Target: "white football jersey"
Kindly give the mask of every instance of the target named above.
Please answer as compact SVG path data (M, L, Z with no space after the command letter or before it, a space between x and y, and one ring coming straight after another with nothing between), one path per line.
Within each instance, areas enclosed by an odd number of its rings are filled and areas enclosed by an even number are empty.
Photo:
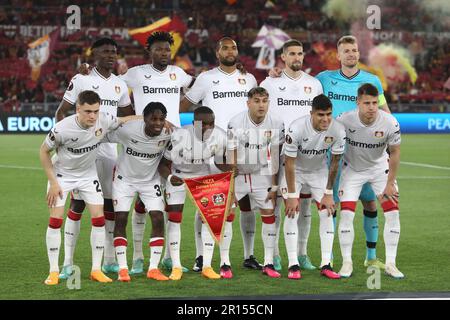
M116 116L118 107L125 107L131 104L127 86L124 81L112 73L109 78L103 77L95 68L87 75L78 74L74 76L65 92L63 99L70 103L75 105L79 94L83 91L88 90L94 91L101 97L100 111L109 113ZM99 155L108 158L115 158L117 155L117 150L115 145L105 143L100 146Z
M196 104L202 101L202 105L210 108L214 111L215 117L215 125L225 130L231 118L241 112L247 110L247 94L249 90L257 86L256 78L253 75L248 73L244 75L237 70L229 74L223 71L220 67L216 67L199 75L191 89L187 92L185 97L193 103Z
M395 117L381 110L378 111L378 117L372 125L367 126L361 122L358 114L358 110L353 110L342 114L336 119L344 125L346 131L347 141L346 151L344 155L344 162L356 171L361 171L377 167L387 167L388 155L386 151L387 146L392 145L399 145L401 141L400 127L398 122Z
M228 125L228 150L237 150L237 161L238 169L240 174L268 174L272 171L269 167L271 159L270 149L272 145L281 147L284 141L284 125L281 119L272 114L268 113L262 123L258 124L254 123L247 110L238 114L231 119Z
M185 71L177 66L172 65L168 65L166 69L162 72L156 69L150 64L146 64L130 68L125 74L120 76L126 83L133 93L135 113L140 116L147 104L151 102L161 102L167 109L167 120L176 126L180 126L179 108L180 102L180 96L182 88L187 88L192 80L192 76L188 75Z
M49 148L56 150L56 155L53 159L54 170L58 177L66 179L82 179L96 177L97 173L95 163L101 141L108 132L117 128L120 124L118 118L108 113L100 112L96 124L88 129L82 128L77 119L77 115L72 115L63 119L55 125L46 137L45 142Z
M180 177L190 177L194 174L199 176L210 174L210 167L213 162L220 163L224 162L223 157L226 153L227 137L224 131L216 126L212 131L209 136L205 141L201 141L194 132L194 125L189 125L175 130L172 134L171 140L172 146L172 150L164 155L166 158L172 161L172 173Z
M265 80L261 82L260 86L265 88L269 93L270 107L268 111L275 114L283 119L286 129L290 126L291 122L305 115L309 115L311 110L313 97L323 93L323 89L319 80L312 76L304 72L302 72L300 77L296 79L292 78L283 71L280 77L276 78L268 77Z
M146 183L152 180L157 172L159 163L164 153L170 144L170 135L164 130L159 136L151 137L144 133L145 125L144 120L133 120L126 123L113 132L109 133L106 137L106 141L122 144L123 147L119 155L116 165L116 172L115 176L129 183Z
M343 154L345 149L345 130L342 124L333 119L328 129L324 131L316 131L312 124L311 115L306 115L292 122L286 134L286 141L284 147L284 154L290 157L296 158L296 172L302 171L307 172L312 172L327 169L327 151L331 148L331 154Z

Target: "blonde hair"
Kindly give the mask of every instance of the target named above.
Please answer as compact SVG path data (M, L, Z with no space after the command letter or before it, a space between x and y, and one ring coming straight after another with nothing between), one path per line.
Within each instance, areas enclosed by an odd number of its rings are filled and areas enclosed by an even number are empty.
M337 43L337 47L338 47L342 44L355 44L357 43L357 39L353 36L351 35L347 35L340 38Z

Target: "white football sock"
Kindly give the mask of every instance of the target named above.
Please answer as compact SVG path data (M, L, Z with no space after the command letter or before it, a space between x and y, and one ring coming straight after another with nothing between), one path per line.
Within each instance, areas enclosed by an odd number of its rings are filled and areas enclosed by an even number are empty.
M352 247L354 239L354 231L353 222L355 213L353 211L345 210L341 210L340 215L339 227L338 228L340 245L343 262L352 262Z
M297 220L298 226L298 256L307 256L307 245L310 232L311 224L311 198L304 198L299 200L301 201L301 206L299 215L299 219Z
M262 222L262 237L264 248L264 266L268 265L269 264L273 264L274 248L276 240L276 227L275 223L270 223L270 224Z
M80 220L75 221L67 217L65 222L64 231L64 266L73 265L73 261L74 253L80 231L80 224L81 226Z
M225 222L223 239L219 246L221 259L220 266L221 266L225 264L231 266L229 255L230 247L233 233L232 228L232 222L226 221Z
M214 249L214 244L215 246L214 240L211 235L206 225L202 223L202 231L201 236L202 234L203 250L203 268L210 267L211 267L211 265Z
M150 246L149 244L150 249L149 270L153 269L157 269L161 259L162 253L164 246L164 238L162 237L154 237L150 239Z
M299 216L298 212L292 219L285 215L284 221L284 225L283 229L284 233L285 241L289 262L289 267L294 265L298 265L297 249L298 241L298 227L297 223Z
M202 231L202 221L200 215L200 214L197 209L195 214L194 225L195 238L196 254L196 258L203 255L203 250Z
M104 265L112 264L116 262L115 255L115 249L113 244L114 234L114 230L115 222L116 221L112 220L105 219L105 237L104 258Z
M243 239L244 255L244 259L248 259L252 255L254 254L254 241L256 225L256 221L254 212L250 211L240 211L240 226L241 234Z
M321 248L321 255L322 259L320 267L330 264L331 253L333 245L334 235L333 216L328 216L328 212L326 209L319 211L320 224L319 229Z
M276 204L274 210L275 220L276 236L276 240L274 250L274 256L280 256L279 245L279 241L281 228L282 216L282 212L281 214L283 202L281 197L277 197Z
M143 250L143 244L142 246L143 240L146 221L146 214L137 213L134 209L133 211L132 216L132 223L133 245L133 261L139 259L144 259Z
M50 272L59 272L59 254L61 243L61 228L56 229L48 227L47 229L46 236L46 241L47 251L50 267Z
M104 248L105 242L105 226L99 227L92 226L90 239L92 254L92 271L97 270L101 270L101 266Z
M126 255L127 249L127 239L120 237L116 237L115 239L114 237L115 248L115 252L117 257L117 261L119 265L119 269L128 269L127 258L127 253Z
M171 254L169 246L169 241L167 241L166 243L165 241L164 253L163 260L171 258ZM164 222L165 230L165 232L166 236L168 233L168 224L169 222L168 217L168 213L167 211L163 211Z
M400 233L400 226L399 211L395 210L394 211L390 211L384 214L385 218L384 234L384 238L386 255L386 264L394 264L395 266L396 260L397 250L399 241Z
M172 266L174 267L181 268L180 255L181 228L181 224L176 222L168 221L167 226L167 235L166 252L170 251L169 255L172 259Z

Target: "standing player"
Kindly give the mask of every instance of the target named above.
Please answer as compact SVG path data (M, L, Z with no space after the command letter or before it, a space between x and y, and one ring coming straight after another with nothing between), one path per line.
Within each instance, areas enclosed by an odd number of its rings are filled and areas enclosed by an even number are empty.
M385 99L380 81L378 77L368 72L359 69L358 66L360 56L357 42L355 37L351 36L345 36L340 38L337 44L337 52L341 67L339 70L328 70L322 72L316 76L322 84L325 95L329 97L333 105L333 118L344 112L355 109L357 98L355 94L362 83L370 83L377 87L379 93L378 100L380 108L389 113L390 112ZM362 189L360 199L364 208L364 229L366 236L366 258L364 264L365 266L374 265L384 269L384 264L376 258L376 245L378 237L378 223L377 214L376 197L373 191L367 183ZM334 189L334 199L337 204L339 200L337 195L339 184L339 172Z
M190 178L211 174L211 168L213 161L217 168L223 171L228 171L233 168L225 163L227 137L224 131L214 125L215 120L213 111L204 105L195 109L193 124L174 131L171 138L172 148L161 162L160 171L163 177L171 177L166 185L166 199L168 206L168 214L169 218L167 236L170 253L173 263L172 274L181 278L182 272L180 261L180 223L186 197L185 185L177 186L170 182L173 177ZM202 275L209 279L219 279L222 275L225 279L228 275L221 270L220 276L212 269L211 264L214 248L214 241L206 225L202 224L201 233L203 248L203 260ZM228 259L228 254L221 250L221 259Z
M59 281L59 252L61 241L61 234L60 229L63 221L64 205L69 191L77 193L82 200L86 202L92 217L91 243L92 251L92 270L90 276L92 280L102 282L112 282L110 278L106 277L101 270L101 263L105 241L105 219L103 213L103 203L102 188L98 178L95 163L100 147L102 138L107 132L115 129L121 124L136 117L117 118L109 113L99 112L101 100L97 93L90 91L82 91L78 97L76 107L76 114L68 117L57 123L48 135L40 149L40 158L48 179L47 200L50 212L50 218L46 236L47 250L50 266L50 274L44 283L48 285L56 285ZM53 165L50 156L51 150L56 150L56 156Z
M385 272L390 276L400 279L405 276L397 269L395 262L400 233L400 224L398 202L398 192L396 180L397 172L400 161L400 128L396 119L388 113L379 110L379 93L376 87L371 84L364 84L358 90L357 104L359 109L342 114L338 119L345 127L346 131L347 148L344 157L339 193L341 208L341 214L339 226L339 237L341 250L343 258L343 264L339 273L343 277L350 277L353 271L352 260L352 248L354 237L353 221L357 201L364 184L369 183L377 196L383 210L385 218L384 235L386 258ZM389 147L390 156L385 152Z
M119 156L114 174L113 189L114 208L116 215L116 225L114 231L114 245L120 269L118 280L127 282L131 280L129 275L126 254L127 243L126 230L129 210L137 193L145 205L152 222L152 234L149 242L150 252L150 263L146 278L158 280L169 280L158 268L164 244L164 219L163 215L164 201L160 177L157 171L159 163L170 142L170 135L163 131L167 111L163 104L158 102L150 102L143 112L144 119L130 122L113 132L107 135L105 140L121 144L123 149ZM180 183L180 178L172 183Z
M276 238L276 231L274 211L274 206L278 184L278 172L281 147L284 141L284 122L272 113L268 113L269 105L269 95L266 89L259 86L248 91L248 111L241 112L232 118L228 125L229 149L232 153L230 157L237 168L238 174L235 180L235 194L240 206L254 210L259 209L262 220L262 236L264 247L264 261L263 274L273 278L278 278L282 276L275 270L273 263L274 249Z
M181 91L191 86L195 79L177 66L170 65L171 51L171 47L174 42L173 38L169 32L154 32L148 37L146 49L150 56L152 63L136 66L131 68L124 74L120 76L126 83L133 93L135 110L136 114L141 114L146 106L150 102L161 102L167 109L167 120L178 128L180 125L179 106L180 102ZM143 272L143 257L142 244L146 221L144 204L139 200L135 204L135 208L132 216L133 248L133 266L130 274L138 274ZM166 253L162 263L164 269L172 270L172 264L169 253L166 246ZM189 269L183 268L184 273Z
M242 72L237 66L238 51L236 42L228 36L219 40L216 50L216 56L219 61L219 67L200 74L191 88L181 102L180 107L180 112L186 112L191 105L199 103L201 101L203 105L210 107L214 111L217 127L226 130L229 120L238 113L247 110L246 104L248 91L258 85L254 76L250 74ZM253 256L254 238L256 223L255 217L250 208L241 208L240 220L241 224L241 229L244 245L244 266L253 269L261 269L262 267ZM201 250L201 220L197 212L195 225L196 245L196 263L194 267L194 271L200 271L202 255ZM227 221L225 225L224 238L220 247L228 253L231 242L232 232L232 221Z
M300 41L292 39L284 43L281 58L285 64L285 68L282 71L280 77L267 77L260 85L268 90L270 98L270 107L269 112L276 114L283 119L285 128L289 127L292 121L304 115L308 115L311 110L312 100L314 97L322 93L322 86L317 79L302 71L304 57L303 46ZM311 195L307 193L305 194L300 194L301 204L301 212L298 219L298 261L302 269L311 270L317 269L312 264L307 253L307 244L309 236L311 223ZM275 252L274 263L276 270L281 271L281 258L280 260L278 241L280 232L282 199L279 192L280 197L277 201L275 209L277 232L277 242L275 248ZM284 162L279 176L280 184L285 184L284 173Z
M102 38L92 45L93 54L96 62L96 66L89 75L78 74L73 77L64 95L63 99L56 113L56 121L62 120L70 110L74 110L76 100L80 92L87 90L92 90L98 93L101 99L100 110L115 115L129 115L133 114L126 84L112 73L117 57L117 43L110 38ZM100 146L96 163L99 178L105 199L104 206L106 237L104 255L104 263L102 269L105 273L118 271L113 245L114 213L112 201L112 174L117 156L116 144L105 143ZM64 228L64 266L60 276L63 279L67 279L72 272L73 257L77 240L79 235L81 214L85 207L84 201L74 193Z
M284 233L289 262L289 268L288 279L301 279L300 269L298 264L296 247L297 241L298 198L300 192L304 189L308 189L316 202L319 211L320 223L319 231L321 244L321 274L331 279L337 279L341 277L332 270L330 263L334 236L334 232L332 215L334 211L333 193L332 189L338 170L340 160L345 148L345 129L340 123L332 119L332 104L327 97L322 94L315 97L312 102L312 109L311 113L292 122L286 136L285 155L285 172L287 184L287 193L282 193L286 200L286 217L284 221ZM330 169L328 171L327 160L327 152L330 148L332 156Z

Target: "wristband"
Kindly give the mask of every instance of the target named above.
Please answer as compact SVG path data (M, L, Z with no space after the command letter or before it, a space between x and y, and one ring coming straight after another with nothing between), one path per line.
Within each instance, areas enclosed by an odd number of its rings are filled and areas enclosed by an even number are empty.
M171 174L169 174L168 178L167 176L167 180L170 184L171 183L171 179L173 175Z
M295 192L291 193L289 193L287 194L288 198L292 198L296 199L299 198L299 195Z
M279 185L272 185L271 189L270 187L270 192L277 192L279 187L277 186Z
M333 190L331 189L326 189L324 193L326 195L333 195Z

